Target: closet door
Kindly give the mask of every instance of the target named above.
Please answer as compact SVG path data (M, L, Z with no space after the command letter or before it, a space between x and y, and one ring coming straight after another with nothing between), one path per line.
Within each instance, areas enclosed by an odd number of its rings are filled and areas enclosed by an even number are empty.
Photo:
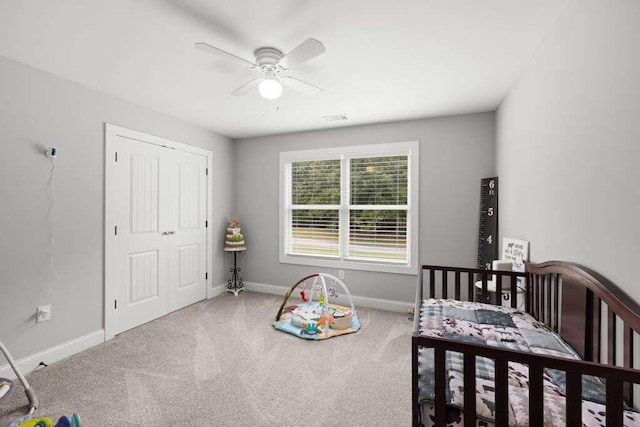
M110 339L122 332L206 298L208 281L207 270L212 265L209 255L211 233L207 226L207 216L212 208L208 194L212 184L207 172L211 165L211 152L199 148L106 123L105 192L105 338Z
M207 160L205 156L129 139L118 138L114 147L118 155L114 177L115 182L114 215L117 229L115 237L115 335L206 298L207 208Z
M168 240L169 244L168 283L168 311L171 312L206 298L206 237L207 201L206 190L207 186L206 175L207 159L203 156L182 151L172 150L171 163L171 174L172 178L169 183L169 221L171 232Z
M118 155L115 174L116 188L114 215L116 219L115 242L115 257L116 299L114 303L116 310L116 322L115 333L119 333L159 317L167 313L168 279L168 236L166 232L169 228L167 206L171 164L167 160L167 149L156 145L130 140L118 139L116 147Z

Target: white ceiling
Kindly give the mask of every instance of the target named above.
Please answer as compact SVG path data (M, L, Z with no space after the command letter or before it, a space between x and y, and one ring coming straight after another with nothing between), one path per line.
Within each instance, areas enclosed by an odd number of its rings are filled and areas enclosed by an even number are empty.
M494 110L522 71L569 0L127 0L0 0L0 54L87 86L234 138L352 125ZM252 61L255 48L270 45L286 53L311 36L323 42L327 52L290 71L293 76L325 88L325 92L315 96L302 95L286 88L280 101L264 101L255 91L243 97L232 97L229 92L258 75L236 63L194 49L194 42L203 41ZM348 121L326 123L322 116L345 113Z

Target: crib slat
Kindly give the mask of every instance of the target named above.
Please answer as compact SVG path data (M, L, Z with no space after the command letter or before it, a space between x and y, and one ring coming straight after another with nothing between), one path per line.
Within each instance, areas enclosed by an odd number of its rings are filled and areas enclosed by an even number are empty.
M623 426L623 411L622 388L622 380L608 378L606 382L606 426Z
M468 290L468 296L467 300L470 301L476 301L475 296L475 287L474 276L472 272L468 272L467 274L467 278L468 284L467 282Z
M434 269L430 269L429 271L430 289L430 293L429 298L435 298L435 271Z
M486 303L490 301L488 301L487 282L487 275L482 273L481 278L482 285L481 292L481 302Z
M446 352L443 347L436 347L434 350L434 356L435 396L435 401L434 405L435 411L435 426L445 426L446 404L446 397L445 386L447 381L445 369L445 358Z
M540 275L535 275L533 281L533 293L531 303L532 307L531 308L531 313L536 319L540 320L540 314L538 310L538 296L540 293Z
M419 424L419 415L420 409L418 404L419 400L419 383L418 379L419 375L418 350L419 347L418 342L415 338L412 341L412 407L412 411L413 425L416 426ZM419 312L414 315L419 316Z
M546 299L545 318L545 322L547 325L551 325L552 321L552 308L551 303L552 305L551 294L551 290L553 279L552 275L550 275L546 284L547 285L545 290L546 294Z
M530 385L529 394L529 413L530 421L529 425L534 426L538 426L543 425L543 404L544 400L543 379L543 370L541 366L535 365L529 365L529 381Z
M525 304L525 312L530 313L531 303L530 304L531 298L531 291L533 287L533 276L532 274L528 274L526 279L524 296Z
M496 289L495 290L494 296L495 300L494 304L497 305L501 305L502 291L502 277L503 279L502 273L498 273L494 275L494 284Z
M555 332L559 332L559 297L560 279L560 275L555 275L554 292L554 300L553 323L553 329Z
M475 356L471 353L464 353L464 360L464 421L465 427L476 427L476 392L475 394L476 387L475 380L476 374L475 370L476 366L475 361Z
M567 385L566 383L567 390L566 401L566 426L573 426L582 425L581 407L582 401L582 391L581 374L573 371L566 372Z
M594 359L593 347L594 341L594 325L593 321L594 299L594 295L591 290L587 289L586 292L585 318L584 351L583 359L591 361L595 360Z
M509 406L508 383L508 362L504 359L496 359L495 364L495 400L496 410L495 419L498 426L504 425L504 426L508 425L509 417Z
M512 304L512 308L518 308L518 286L519 278L515 276L511 276L511 292Z
M540 275L536 276L533 293L533 315L536 319L540 320L540 312L538 304L539 304L538 299L539 301L540 291Z
M542 278L542 282L540 285L540 315L542 322L547 323L547 319L546 314L544 303L546 299L547 289L547 283L549 283L549 275L545 274Z
M594 334L593 345L593 361L601 364L601 353L600 349L602 336L602 319L601 315L602 307L602 301L599 297L595 297L593 313Z
M607 335L608 351L608 365L616 365L616 346L617 342L616 335L616 315L612 308L608 306L608 331Z
M442 298L444 299L448 299L448 270L444 269L442 271Z
M624 332L624 367L629 368L633 368L633 329L625 325ZM631 405L633 405L633 383L625 382L623 386L623 394L625 401Z
M454 276L455 286L455 300L461 301L461 289L460 272L456 271Z

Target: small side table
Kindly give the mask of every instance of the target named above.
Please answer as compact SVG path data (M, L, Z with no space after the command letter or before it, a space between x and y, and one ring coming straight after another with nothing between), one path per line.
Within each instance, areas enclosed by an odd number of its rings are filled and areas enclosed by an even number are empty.
M227 292L233 292L234 296L238 296L239 292L244 290L243 279L239 277L239 273L241 270L241 268L237 267L237 253L246 250L246 246L241 248L224 248L224 252L229 252L233 254L233 267L228 270L232 273L227 285Z

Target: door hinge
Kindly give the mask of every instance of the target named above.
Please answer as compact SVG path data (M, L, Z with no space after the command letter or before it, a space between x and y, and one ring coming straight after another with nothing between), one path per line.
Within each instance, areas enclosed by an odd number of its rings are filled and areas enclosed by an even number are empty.
M118 299L114 300L114 309L117 309L117 300Z
M115 162L119 161L118 160L118 154L119 153L115 152Z
M205 170L207 177L208 175L208 168L206 168Z
M208 273L205 273L205 280L208 280Z
M118 234L117 225L115 227L115 235L117 235Z
M208 228L208 222L206 219L205 224L205 228Z

